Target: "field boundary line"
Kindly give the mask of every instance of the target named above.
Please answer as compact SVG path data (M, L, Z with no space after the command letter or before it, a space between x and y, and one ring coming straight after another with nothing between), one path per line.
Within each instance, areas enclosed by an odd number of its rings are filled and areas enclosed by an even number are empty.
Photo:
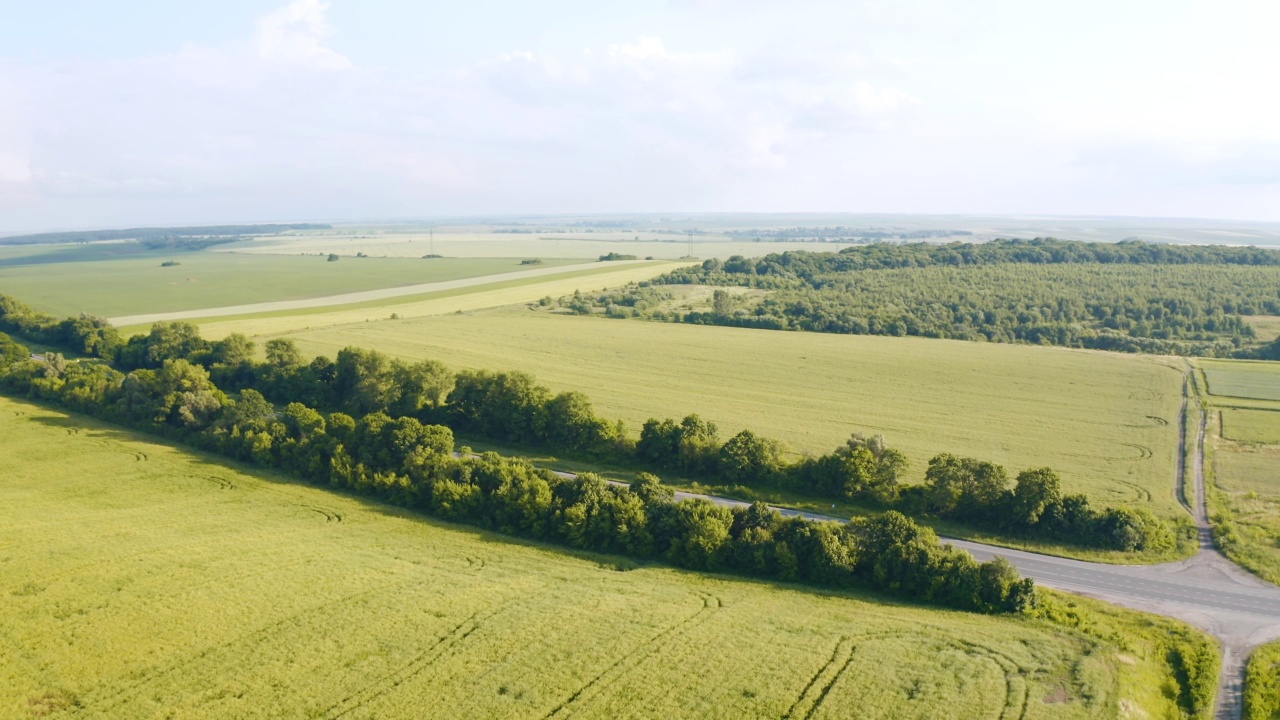
M591 269L603 269L599 260L590 263L524 270L452 280L338 294L298 300L287 300L169 312L139 314L109 318L109 322L118 327L149 324L160 321L212 318L347 305L383 300L534 278L549 277ZM654 261L614 261L603 267L618 268L655 262Z

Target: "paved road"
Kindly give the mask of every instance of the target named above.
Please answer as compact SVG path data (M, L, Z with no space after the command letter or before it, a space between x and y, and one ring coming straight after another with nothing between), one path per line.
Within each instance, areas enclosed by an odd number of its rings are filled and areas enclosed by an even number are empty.
M349 293L306 299L268 302L192 310L145 314L110 318L109 322L118 327L146 324L155 322L229 316L342 305L456 289L529 278L561 274L586 269L598 269L605 266L598 262L508 272L500 274ZM642 261L616 261L606 264L610 267L623 266Z
M1205 500L1203 451L1205 428L1204 413L1194 407L1199 419L1194 456L1196 502L1192 513L1199 529L1200 551L1195 557L1178 562L1147 566L1117 565L1079 561L944 537L942 541L969 552L980 561L1003 556L1025 576L1035 579L1038 584L1099 599L1130 608L1178 618L1206 630L1222 642L1224 655L1215 719L1238 720L1242 715L1241 694L1245 664L1252 649L1263 643L1280 638L1280 587L1262 581L1225 558L1213 545ZM746 507L746 501L677 491L677 499L703 498L725 507ZM785 516L798 516L813 520L845 522L845 519L780 507L774 507ZM1179 468L1178 487L1182 487L1186 479ZM1184 396L1182 414L1188 412L1188 398Z

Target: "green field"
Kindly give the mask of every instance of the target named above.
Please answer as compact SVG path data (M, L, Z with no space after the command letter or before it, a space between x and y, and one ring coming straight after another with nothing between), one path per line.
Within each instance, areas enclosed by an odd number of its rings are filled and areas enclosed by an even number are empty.
M527 270L518 259L489 258L477 259L365 258L345 257L333 263L320 256L247 255L208 251L179 253L140 251L125 244L48 249L42 255L30 252L7 258L0 256L0 293L15 296L36 309L64 317L85 312L108 317L154 312L167 312L282 300L290 300ZM536 268L572 264L572 260L547 260ZM180 266L160 267L165 260L178 261Z
M527 234L494 233L473 229L434 233L434 241L426 228L401 230L338 227L330 230L298 232L237 243L226 247L242 253L275 254L357 251L380 257L419 257L432 245L439 254L462 257L497 257L594 258L613 252L666 260L682 259L691 252L685 233L625 232L621 231L563 232L550 228ZM693 256L699 258L727 258L734 255L756 256L798 250L836 251L851 244L816 242L759 242L733 239L721 234L707 235L699 234L694 237Z
M1031 718L1176 717L1160 639L1172 623L1083 601L1097 622L1095 637L1028 619L1001 618L885 603L874 598L694 574L607 557L559 551L411 516L394 508L235 469L98 423L19 401L0 399L0 446L5 448L6 470L0 477L0 568L0 715L11 717L493 717L758 717ZM1096 636L1122 638L1123 648Z
M921 477L928 457L941 452L959 453L999 462L1013 470L1050 465L1063 475L1066 490L1086 492L1103 504L1137 503L1171 518L1181 512L1173 493L1181 372L1170 359L1072 350L923 339L793 333L559 316L518 308L386 322L362 322L289 333L309 352L333 355L346 345L374 348L402 357L435 357L454 367L529 371L555 390L579 390L588 394L605 417L625 419L634 434L648 417L680 417L693 411L719 424L722 439L746 428L786 442L794 452L828 452L854 432L881 433L912 460L911 478ZM260 329L256 326L223 323L217 332Z
M1203 370L1211 394L1203 398L1208 406L1209 470L1212 486L1209 494L1210 508L1219 544L1230 558L1271 582L1280 583L1280 423L1280 402L1269 398L1275 381L1280 381L1280 363L1215 360L1201 360L1197 363Z
M1225 437L1238 442L1254 444L1271 444L1280 445L1280 412L1269 410L1232 408L1223 410L1223 433Z
M220 339L233 331L252 335L282 334L334 325L386 320L393 314L404 319L469 311L521 303L533 303L544 297L572 292L576 289L597 287L645 280L680 265L660 262L620 263L600 262L578 270L569 269L552 275L512 278L492 277L493 281L481 285L333 306L324 306L298 310L282 310L231 316L202 318L191 321L201 325L204 338ZM150 324L120 327L122 335L148 332Z
M1264 342L1268 342L1275 339L1280 336L1280 317L1274 316L1246 316L1245 319L1256 332L1258 340Z
M1219 438L1213 450L1213 475L1217 491L1212 498L1218 525L1229 530L1225 548L1232 559L1271 582L1280 583L1280 470L1280 446L1244 446Z
M1212 395L1270 401L1280 401L1280 363L1263 361L1252 362L1205 360L1200 362L1208 381L1209 391Z
M1280 720L1280 643L1272 643L1256 649L1249 660L1244 702L1245 706L1243 720Z

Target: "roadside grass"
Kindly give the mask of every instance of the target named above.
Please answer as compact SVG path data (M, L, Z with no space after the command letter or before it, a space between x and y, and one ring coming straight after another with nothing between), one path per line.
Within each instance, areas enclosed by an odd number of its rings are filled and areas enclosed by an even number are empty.
M844 443L852 432L881 433L910 459L909 481L919 481L931 456L946 451L1001 463L1013 474L1027 468L1050 466L1062 475L1066 492L1086 492L1096 503L1142 505L1167 518L1181 515L1174 488L1181 370L1173 359L1051 348L924 339L833 335L620 321L529 312L526 308L506 309L387 322L365 322L290 333L307 353L334 356L343 346L371 347L404 358L436 358L455 368L529 371L555 391L576 390L588 394L603 417L624 419L634 436L646 419L698 414L717 423L723 440L745 428L782 441L794 453L825 453Z
M1280 363L1243 361L1201 360L1196 362L1202 370L1208 392L1200 395L1208 412L1206 434L1206 482L1210 513L1216 543L1231 559L1269 582L1280 584L1280 402L1269 398L1280 386Z
M1280 471L1280 445L1243 445L1215 436L1212 457L1214 487L1210 494L1212 513L1215 517L1215 535L1223 549L1231 558L1269 582L1280 584Z
M0 292L17 297L34 308L59 316L72 316L84 312L107 317L209 308L269 301L303 299L344 293L528 270L517 258L460 259L456 258L354 258L355 250L337 262L328 262L324 256L263 256L204 251L200 252L149 251L128 253L116 258L64 261L64 257L78 257L74 250L51 252L51 262L7 265L0 260ZM544 266L571 264L571 260L546 260ZM103 248L130 248L131 244L103 245ZM161 267L163 261L179 262L177 266ZM32 255L13 260L32 261Z
M1244 709L1243 720L1280 720L1280 643L1272 643L1256 649L1250 658L1247 670L1244 695Z
M620 284L649 279L685 263L642 263L601 263L596 267L545 276L507 280L494 277L494 282L475 286L345 305L242 315L238 316L202 318L190 321L201 326L204 337L217 340L235 331L251 335L279 335L336 325L390 320L392 312L402 319L472 311L506 305L534 303L543 297L572 292L576 289ZM120 328L123 334L148 331L149 324Z
M1027 718L1172 717L1178 713L1166 646L1170 632L1194 632L1175 622L1054 593L1055 602L1085 618L1075 629L1043 620L983 616L896 603L859 593L823 592L644 565L617 557L563 551L413 516L405 511L264 474L255 474L80 417L0 397L0 441L7 463L0 480L0 505L8 510L0 531L0 716L115 717L424 716L443 712L459 718L553 716L957 718L1012 716Z

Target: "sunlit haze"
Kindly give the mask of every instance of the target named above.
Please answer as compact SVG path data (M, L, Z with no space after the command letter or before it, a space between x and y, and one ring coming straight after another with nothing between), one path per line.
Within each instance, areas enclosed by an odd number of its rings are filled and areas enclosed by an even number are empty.
M1273 2L739 2L700 0L621 4L566 0L539 2L408 3L377 0L194 3L100 2L22 3L6 0L0 23L0 232L133 224L418 218L483 214L699 211L781 211L1110 215L1280 220L1280 95L1274 88L1280 61L1280 5Z

